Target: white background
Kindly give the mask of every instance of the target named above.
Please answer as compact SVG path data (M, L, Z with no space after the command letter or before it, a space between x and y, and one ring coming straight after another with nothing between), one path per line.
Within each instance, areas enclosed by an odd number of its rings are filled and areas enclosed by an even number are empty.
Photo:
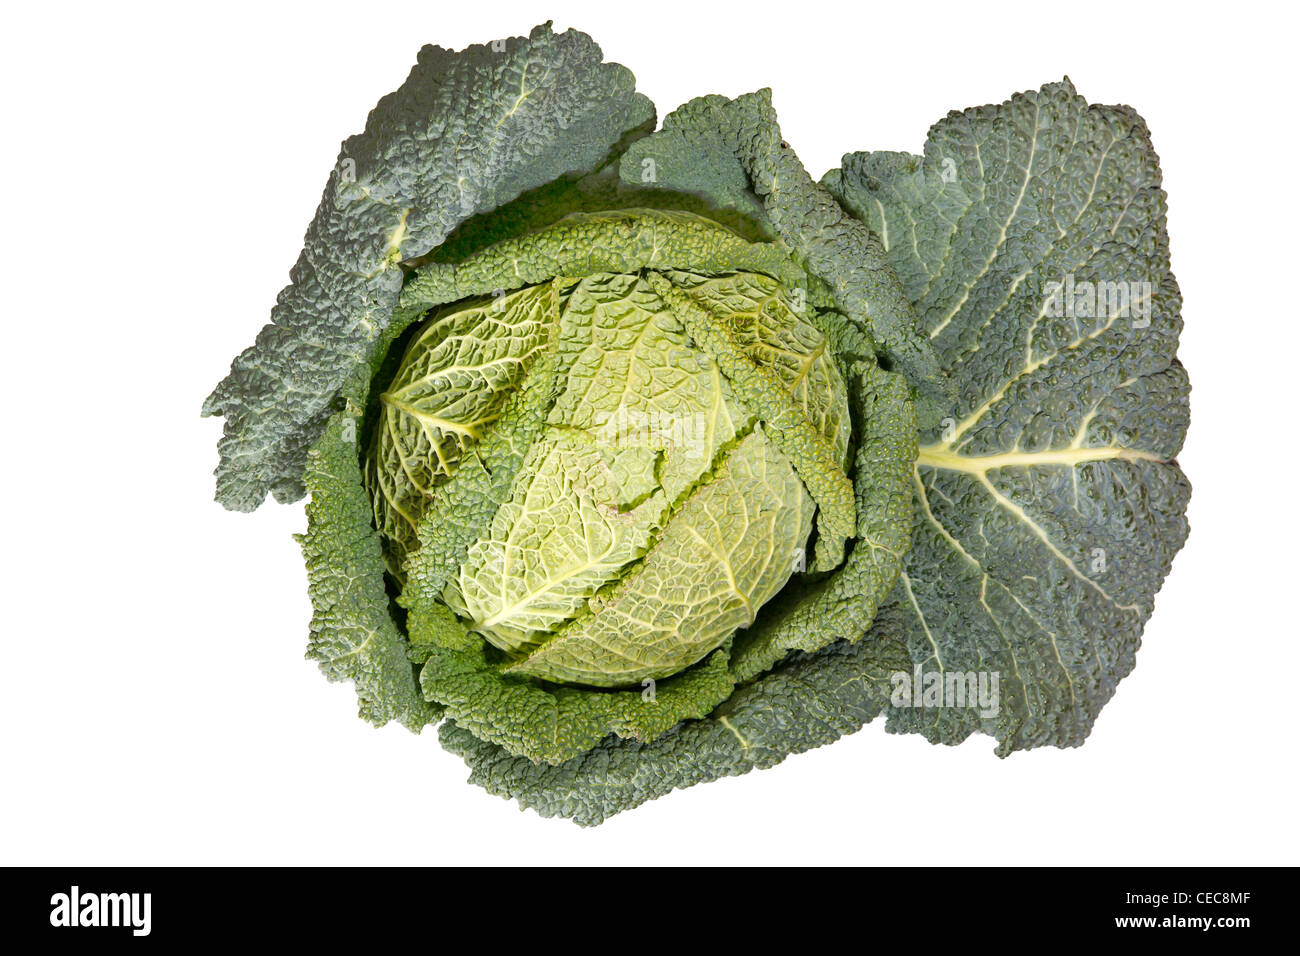
M1297 552L1296 167L1293 24L1242 2L1223 15L1206 6L894 3L352 3L213 5L213 12L69 10L35 21L18 9L7 11L3 42L4 470L4 668L0 702L0 864L663 862L1060 863L1299 863L1296 838ZM266 506L253 516L229 514L211 501L219 420L200 420L199 403L268 318L343 138L359 130L376 99L400 85L423 42L455 47L523 32L548 17L591 33L665 113L692 96L772 87L785 134L815 177L856 149L920 150L928 127L949 110L991 102L1068 74L1091 102L1133 104L1149 122L1165 173L1174 269L1186 299L1181 356L1193 379L1193 424L1181 462L1194 484L1190 538L1159 598L1134 671L1102 714L1085 748L994 757L988 737L951 749L885 733L881 724L771 769L675 793L591 830L539 817L465 783L466 768L425 735L358 721L351 686L328 684L303 657L309 612L300 553L290 534L304 527L301 506Z

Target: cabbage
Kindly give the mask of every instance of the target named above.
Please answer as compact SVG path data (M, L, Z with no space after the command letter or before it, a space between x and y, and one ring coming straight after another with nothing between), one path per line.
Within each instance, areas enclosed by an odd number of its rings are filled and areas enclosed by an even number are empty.
M1185 537L1189 487L1175 460L1187 426L1187 377L1176 358L1181 302L1170 268L1159 168L1143 123L1130 109L1089 106L1066 81L947 118L932 128L924 154L855 153L816 183L782 137L768 92L691 100L654 128L654 108L584 34L543 25L524 37L454 52L426 46L405 85L378 104L363 133L347 140L272 321L208 399L203 412L225 416L217 499L236 511L310 495L303 545L314 612L308 653L332 679L354 682L366 720L439 727L441 742L468 762L474 783L586 826L677 788L773 764L886 716L887 728L950 744L984 732L999 751L1080 744L1133 661L1155 595Z

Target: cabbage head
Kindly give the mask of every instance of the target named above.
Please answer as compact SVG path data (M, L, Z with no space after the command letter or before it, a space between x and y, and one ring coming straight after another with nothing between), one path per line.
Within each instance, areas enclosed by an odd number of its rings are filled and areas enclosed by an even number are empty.
M676 788L774 764L887 715L887 729L954 744L977 732L997 738L999 751L1080 744L1132 661L1154 597L1186 535L1187 483L1175 460L1187 423L1187 378L1176 357L1181 301L1170 271L1158 166L1142 121L1129 109L1088 106L1066 81L951 117L933 127L923 155L856 152L816 183L781 136L768 92L694 99L663 119L586 35L542 25L529 35L455 52L426 46L403 87L379 102L362 133L346 141L273 319L203 408L226 419L216 497L234 511L310 495L304 551L314 612L308 653L331 679L353 681L366 720L439 727L442 745L465 758L478 785L587 826Z

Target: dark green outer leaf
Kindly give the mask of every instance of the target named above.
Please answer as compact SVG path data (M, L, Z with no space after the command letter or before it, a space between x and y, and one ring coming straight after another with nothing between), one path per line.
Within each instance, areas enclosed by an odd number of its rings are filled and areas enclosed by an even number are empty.
M624 154L620 162L620 177L628 184L656 187L701 196L718 208L735 210L757 223L768 238L776 238L776 230L744 167L736 155L738 147L733 101L721 95L709 95L692 100L666 116L660 129ZM760 128L750 131L765 138L769 130Z
M1000 754L1041 745L1076 746L1086 738L1098 713L1130 669L1156 593L1187 535L1186 508L1191 488L1175 461L1188 423L1188 380L1176 358L1181 300L1169 263L1161 174L1145 126L1129 108L1089 106L1067 81L947 118L932 128L923 159L894 153L852 154L826 184L888 243L888 252L960 396L952 417L923 438L915 476L917 533L892 607L875 626L907 639L917 666L949 676L977 670L1001 674L1001 706L993 717L955 706L891 709L888 728L951 744L979 731L998 737ZM1049 285L1069 278L1078 283L1139 283L1127 308L1117 299L1087 314L1054 314Z
M270 491L282 503L301 498L307 448L320 433L345 380L359 367L368 365L393 312L403 279L400 261L427 255L461 222L566 174L588 172L600 165L626 133L653 121L653 105L633 89L633 77L623 66L603 63L600 50L587 35L571 31L556 36L547 24L535 28L529 37L506 40L501 50L479 45L457 53L426 45L404 86L378 103L363 133L346 141L305 240L305 246L267 326L205 402L203 414L227 417L217 474L217 499L229 509L253 511Z
M427 647L428 660L420 675L424 695L445 705L447 716L483 741L499 748L504 753L525 758L531 763L560 764L596 746L611 735L642 741L659 739L681 721L705 716L730 695L736 683L728 669L726 649L718 650L692 668L641 688L595 692L584 688L544 686L503 673L499 663L486 658L481 641L478 647L463 649Z
M312 497L307 506L308 531L298 537L306 561L313 612L307 658L317 661L330 681L354 681L363 718L379 725L395 719L415 732L441 716L442 708L424 702L406 651L406 643L393 621L384 584L384 569L378 533L373 529L369 497L362 485L356 445L356 419L347 411L331 417L323 434L308 453L305 480Z
M440 740L447 749L463 757L471 769L470 781L497 795L513 798L544 816L561 816L587 827L679 788L776 765L786 757L832 742L875 718L889 701L891 673L910 666L905 647L897 643L884 643L870 636L857 644L838 643L815 656L803 656L738 691L710 717L683 723L678 730L645 745L609 739L584 754L558 766L538 765L484 742L447 719L440 728Z

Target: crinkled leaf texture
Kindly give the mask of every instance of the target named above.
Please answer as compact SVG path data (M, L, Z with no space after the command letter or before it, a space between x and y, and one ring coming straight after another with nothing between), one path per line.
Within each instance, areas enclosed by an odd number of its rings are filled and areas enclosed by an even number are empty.
M408 285L404 300L445 299L448 282L501 283L501 272L535 282L555 272L571 290L557 334L526 374L526 381L453 474L435 489L418 529L419 546L406 561L403 594L412 659L422 663L421 687L461 729L530 767L563 765L613 735L629 746L654 742L685 722L703 719L730 696L738 680L751 681L793 651L814 651L841 639L858 640L895 581L911 534L910 474L916 452L914 415L906 382L865 357L845 363L846 405L834 402L840 367L821 365L819 349L844 321L834 313L817 316L829 337L797 317L779 297L779 281L799 286L802 273L774 244L744 242L719 224L687 214L629 209L616 214L576 215L526 237L504 241L454 265L432 263ZM587 356L592 335L579 327L620 317L644 335L644 315L625 298L632 287L657 302L648 280L673 288L703 309L734 310L727 335L737 383L760 367L746 355L763 355L773 393L750 414L729 415L727 428L711 429L723 446L709 481L695 488L698 466L679 484L683 502L648 555L600 595L600 613L578 615L520 664L501 660L448 609L447 586L476 567L475 543L499 541L505 533L491 526L542 471L521 472L549 417L558 415L571 431L587 420L590 359L613 362L613 355ZM831 574L790 581L789 542L778 546L776 531L807 537L814 499L757 420L780 423L783 417L817 422L829 467L839 474L853 434L847 560ZM696 627L711 620L701 596L717 586L719 598L732 599L724 584L760 595L717 616L724 629L696 635ZM676 594L698 602L677 617L672 602L647 597ZM533 554L535 595L546 580L543 551ZM657 471L667 490L679 487L669 464ZM742 502L726 502L740 485L751 485ZM702 779L684 772L668 789ZM564 509L545 509L552 524L562 522ZM587 657L599 648L618 650L609 658ZM640 269L645 280L608 273ZM555 680L615 689L555 686ZM583 274L594 270L599 281L590 286ZM810 336L807 351L792 336ZM616 311L603 317L601 301Z
M280 293L271 321L204 403L203 414L226 416L217 472L217 499L228 508L251 512L270 493L284 503L301 498L307 448L319 435L350 373L370 363L394 312L403 280L402 261L428 255L461 223L561 177L598 168L626 135L654 121L653 104L635 91L632 74L622 66L603 62L600 48L586 35L572 30L556 35L546 23L529 35L455 52L426 45L403 86L376 105L363 133L345 141L287 287Z
M1187 425L1187 378L1176 359L1180 298L1170 270L1159 169L1142 121L1127 108L1089 107L1066 82L948 117L933 127L923 155L855 153L817 185L782 140L768 92L691 100L645 139L654 109L586 35L541 26L528 37L454 53L426 46L406 83L373 111L364 133L347 141L271 323L207 400L204 413L226 415L217 499L238 511L311 493L304 547L314 611L309 652L330 678L355 682L364 718L419 728L446 716L439 738L472 767L472 781L539 811L589 825L675 789L766 766L854 731L884 711L891 729L951 744L979 731L999 739L999 751L1080 744L1132 661L1155 594L1185 538L1189 487L1175 460ZM745 433L773 444L746 466L758 482L785 456L803 488L772 483L775 498L817 503L816 573L794 575L747 625L650 689L555 685L584 660L576 652L530 677L511 670L502 652L468 629L443 598L511 494L579 356L558 331L566 297L593 273L643 282L670 305L684 333L731 381L748 383ZM445 473L413 474L424 515L399 513L416 499L389 488L393 511L378 510L402 593L396 601L360 459L380 399L370 389L407 327L440 306L528 287L519 297L520 359L479 408L476 385L413 366L389 396L426 419L473 427L473 443L399 423L381 453L406 466L435 447L447 457ZM710 302L736 298L734 279L808 297L808 321L829 344L835 367L796 387L754 366L746 331L710 319ZM998 711L891 704L897 672L999 672ZM845 384L852 438L841 435L843 413L807 393L838 377ZM476 323L448 327L448 350L473 340ZM513 636L529 646L535 619L523 616ZM716 536L747 545L742 524Z
M537 764L485 742L448 719L438 729L443 746L464 758L472 770L470 781L546 816L561 816L587 827L679 788L776 765L788 756L830 743L875 718L888 705L892 672L908 668L907 650L898 643L879 640L872 633L857 643L838 641L817 655L797 655L780 669L740 689L708 718L684 722L674 731L648 743L630 742L613 736L587 752L560 765Z
M855 153L825 178L827 187L879 236L959 397L954 413L923 438L914 474L917 532L897 593L874 627L906 641L918 669L949 674L999 672L1001 705L992 717L970 707L891 707L888 729L953 744L978 731L998 738L1000 754L1042 745L1078 746L1134 661L1140 635L1174 555L1185 542L1190 486L1175 460L1188 424L1188 378L1175 356L1181 326L1179 289L1170 271L1165 202L1157 159L1143 121L1129 108L1089 106L1066 80L996 105L953 114L932 128L922 158L895 153Z
M307 657L317 661L329 680L351 680L357 689L361 717L379 725L395 719L415 732L440 717L443 708L422 699L406 649L406 640L393 620L385 587L379 535L373 528L370 499L362 484L356 445L356 419L345 412L332 417L308 455L305 479L311 497L307 507L308 531L299 537L307 565L310 595L314 611Z
M859 332L867 334L930 403L946 401L947 386L930 343L920 334L912 307L884 256L880 240L842 208L824 188L813 181L782 136L768 89L730 99L718 95L696 98L666 116L661 130L632 144L620 162L620 174L633 183L653 169L659 186L701 194L720 206L754 214L800 258L808 271L825 283L834 302Z
M1128 108L1090 107L1065 83L950 117L933 128L924 157L858 153L823 184L877 236L959 401L953 413L930 423L912 472L917 526L904 577L862 642L840 642L782 665L740 689L713 714L647 745L613 741L559 767L534 766L485 745L450 722L442 725L442 741L470 763L473 781L522 804L589 824L680 786L775 763L785 754L832 740L888 708L890 729L953 744L978 731L997 737L1001 754L1037 745L1077 746L1133 661L1140 633L1170 563L1185 539L1189 485L1175 462L1188 421L1186 374L1176 360L1180 298L1169 268L1164 200L1156 158L1141 120ZM992 717L975 708L909 708L883 703L888 675L914 667L945 673L997 670L1002 678L1001 707ZM1123 311L1107 285L1105 310L1050 306L1055 283L1122 283L1134 292ZM783 594L774 610L802 620L818 600ZM643 154L654 147L652 136L636 146ZM799 682L796 707L786 695ZM744 649L734 655L743 676Z

